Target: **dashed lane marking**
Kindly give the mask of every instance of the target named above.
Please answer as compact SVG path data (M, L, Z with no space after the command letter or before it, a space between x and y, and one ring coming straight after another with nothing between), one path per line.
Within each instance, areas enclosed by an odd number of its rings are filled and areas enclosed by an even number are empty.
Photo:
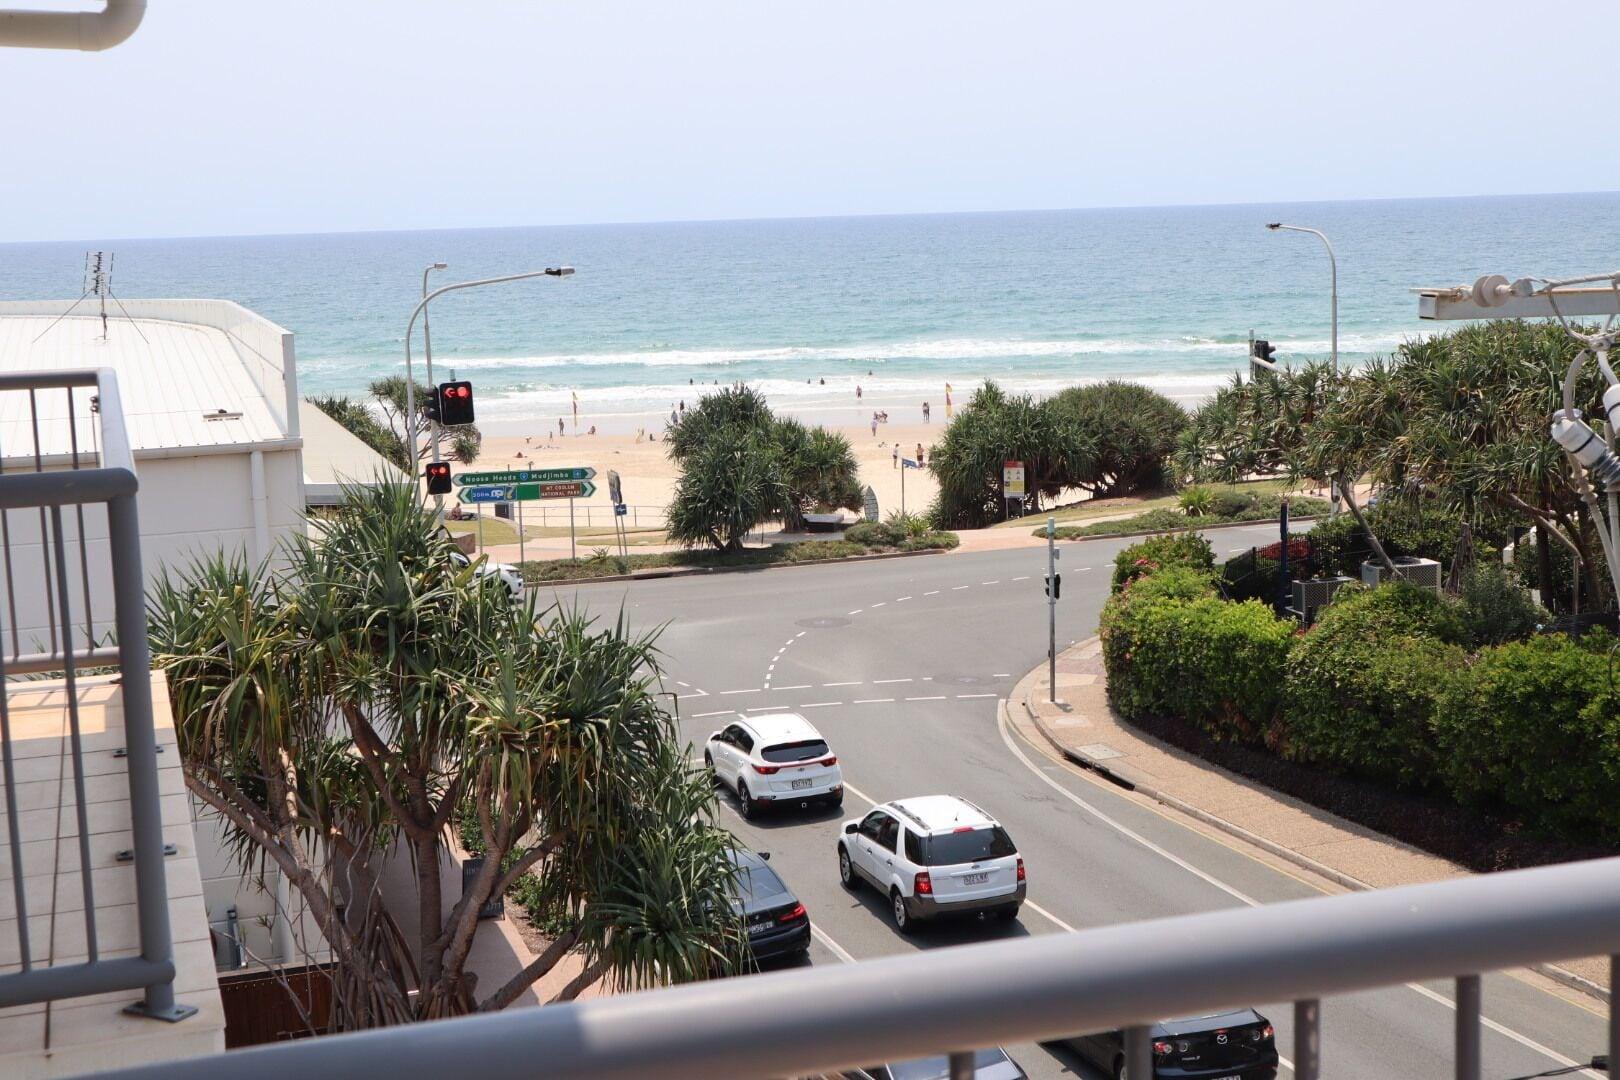
M896 599L897 603L911 600L914 597L910 596L903 596Z
M875 609L886 605L887 602L877 602L870 605L870 609Z
M861 685L861 681L857 680L855 681L832 682L821 684L824 687L850 686Z
M810 688L812 684L796 684L798 685L781 686L775 687L776 690L781 691L804 689Z
M922 595L929 596L937 595L941 590L933 590L926 592Z
M860 614L865 609L855 609L846 613L848 616L852 616Z
M973 699L997 697L997 693L976 693L974 694L962 694L956 695L957 699Z
M959 586L952 587L952 591L958 591L965 590L971 587L970 585L963 585Z
M761 688L750 688L748 689L741 689L724 691L720 692L722 696L761 692Z
M912 678L893 678L891 679L881 679L873 680L874 684L908 683L914 681Z
M891 703L896 699L892 698L870 699L856 699L851 703L856 704L883 703Z
M946 700L946 695L938 695L936 696L924 696L908 697L903 700L908 702L925 701L931 701Z
M839 706L844 703L835 701L833 702L818 702L803 704L796 707L802 709L825 707Z
M1011 579L1013 581L1020 581L1029 580L1028 574L1023 576L1018 576Z
M694 719L725 715L734 715L734 710L721 710L717 711L689 714Z
M999 578L998 580L986 581L979 583L984 586L996 585L1000 584Z

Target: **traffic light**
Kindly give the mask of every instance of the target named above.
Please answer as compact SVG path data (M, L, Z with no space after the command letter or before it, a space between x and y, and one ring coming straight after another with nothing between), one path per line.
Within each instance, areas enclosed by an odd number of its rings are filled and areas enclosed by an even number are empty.
M1049 575L1044 579L1044 587L1046 595L1054 600L1060 599L1061 587L1061 573Z
M429 462L424 469L427 482L426 493L434 495L449 494L452 490L451 468L449 462Z
M1250 358L1252 363L1270 370L1275 370L1276 366L1274 359L1276 348L1269 341L1262 339L1256 339L1252 341Z
M438 422L443 426L455 426L472 424L474 420L474 412L472 384L466 380L442 383L438 388Z

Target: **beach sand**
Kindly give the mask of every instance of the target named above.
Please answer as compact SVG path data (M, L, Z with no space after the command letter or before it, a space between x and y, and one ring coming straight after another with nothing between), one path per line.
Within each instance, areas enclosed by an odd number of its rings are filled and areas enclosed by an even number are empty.
M577 520L603 524L611 513L606 472L619 472L624 502L636 508L635 523L643 527L661 523L661 512L672 498L679 471L669 459L661 435L656 442L633 434L602 434L572 433L548 439L543 427L535 435L485 434L481 454L472 466L456 466L456 473L491 471L522 467L545 468L588 466L597 470L595 495L575 502ZM837 427L849 440L857 460L861 485L873 487L883 516L901 507L901 470L894 466L893 451L898 443L902 457L915 458L919 442L927 453L945 430L937 415L933 424L880 424L875 438L869 427ZM931 473L924 469L905 470L905 508L913 513L925 510L938 490ZM567 501L557 501L546 504L532 503L525 505L525 524L531 527L543 518L546 525L567 524Z

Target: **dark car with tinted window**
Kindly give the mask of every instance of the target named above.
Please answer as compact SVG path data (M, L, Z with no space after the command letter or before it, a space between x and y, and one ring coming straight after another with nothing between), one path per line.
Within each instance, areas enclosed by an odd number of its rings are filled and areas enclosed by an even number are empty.
M810 921L805 907L767 863L768 855L733 849L730 857L737 870L733 908L743 917L750 951L755 961L785 956L804 956L808 951L811 939Z
M1153 1080L1276 1080L1279 1062L1272 1025L1264 1016L1249 1008L1219 1014L1159 1021L1151 1026L1153 1070ZM1123 1034L1117 1030L1065 1040L1066 1044L1117 1080L1126 1076Z

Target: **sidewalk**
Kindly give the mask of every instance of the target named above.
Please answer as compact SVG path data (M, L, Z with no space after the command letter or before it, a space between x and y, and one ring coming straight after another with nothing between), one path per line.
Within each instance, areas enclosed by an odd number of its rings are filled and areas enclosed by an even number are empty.
M1466 875L1468 870L1236 775L1136 730L1115 716L1107 702L1105 673L1100 640L1094 637L1060 653L1056 665L1057 703L1050 702L1046 663L1024 677L1014 689L1008 708L1009 719L1026 737L1051 746L1070 761L1350 891L1425 882ZM1607 998L1608 970L1607 958L1588 958L1553 967L1544 964L1534 970L1567 986Z

